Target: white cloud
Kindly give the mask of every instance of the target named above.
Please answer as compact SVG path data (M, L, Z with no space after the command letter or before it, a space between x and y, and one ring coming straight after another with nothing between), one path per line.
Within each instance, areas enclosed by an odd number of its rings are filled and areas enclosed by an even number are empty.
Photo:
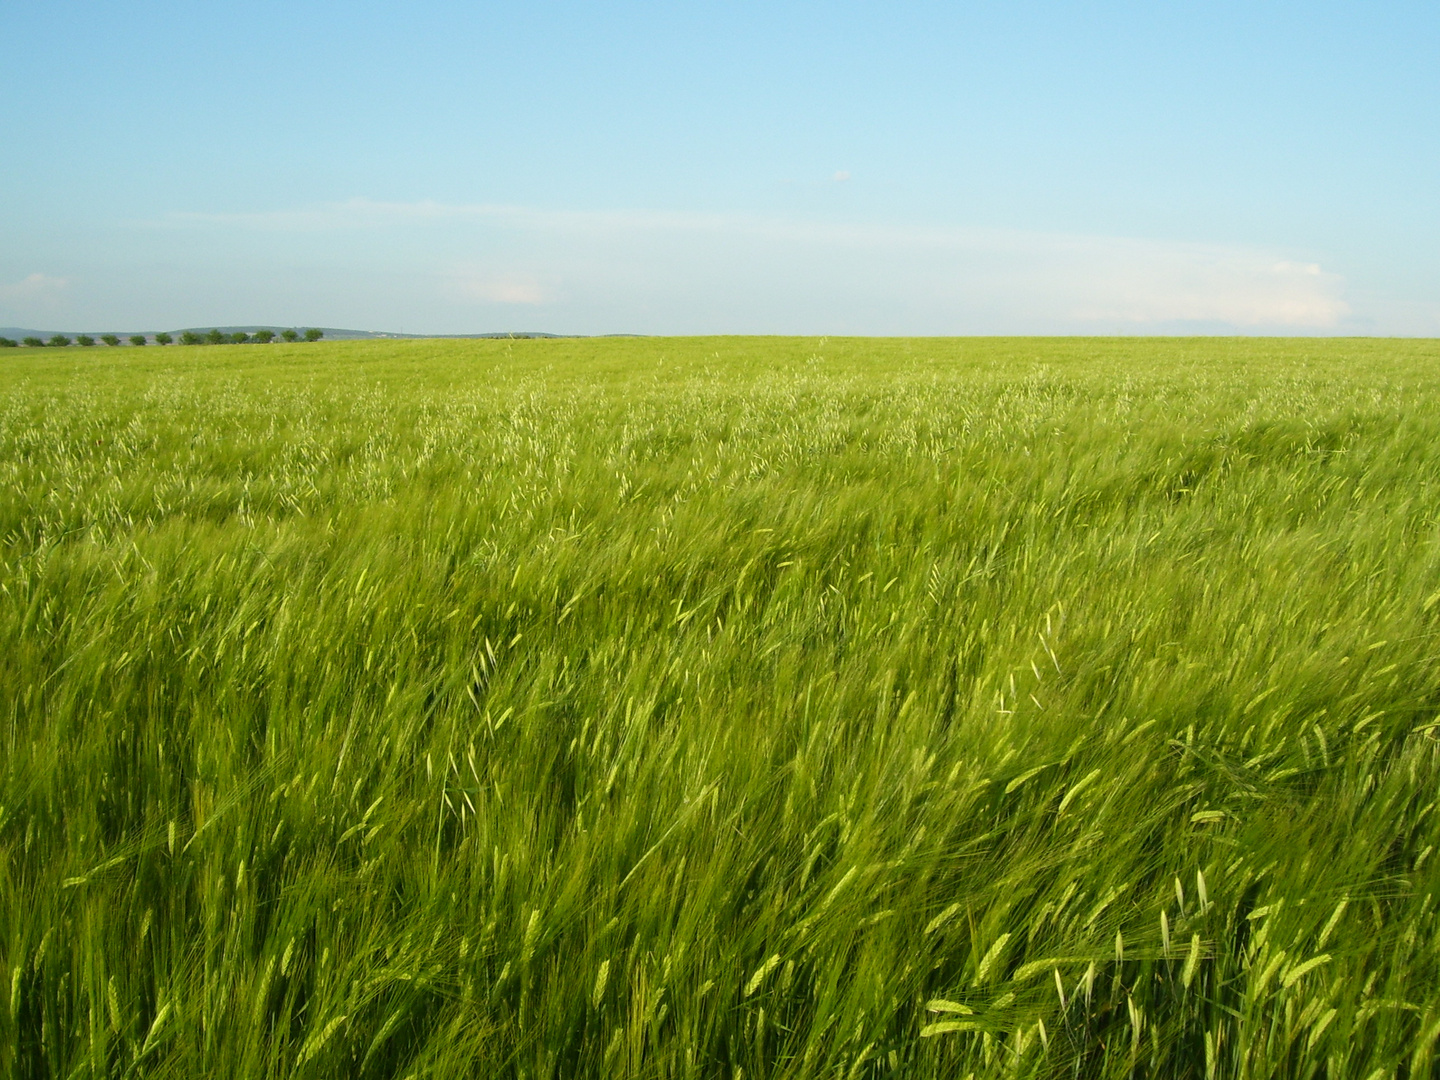
M1239 248L1115 241L1093 244L1075 264L1089 273L1077 282L1080 297L1072 311L1081 320L1115 323L1222 323L1244 328L1330 329L1339 325L1351 312L1343 296L1344 280L1315 264L1278 260L1267 253Z
M23 315L35 313L50 313L58 307L69 285L68 279L36 272L30 274L20 281L12 284L0 285L0 303Z
M847 171L842 170L835 172L833 178L835 182L845 182L851 179L851 174Z
M352 280L367 273L385 281L386 300L363 307L368 325L377 316L413 326L421 318L435 331L471 329L477 305L545 306L547 327L577 332L843 332L866 333L1323 332L1354 328L1342 278L1290 253L1249 246L989 229L934 228L842 223L748 215L641 210L569 211L496 204L401 203L356 199L294 210L246 214L172 214L148 226L208 232L238 250L250 234L257 267L274 256L273 232L290 234L287 251Z
M455 282L455 287L460 296L492 304L533 306L545 303L550 297L534 275L510 273L506 274L484 276L460 275Z

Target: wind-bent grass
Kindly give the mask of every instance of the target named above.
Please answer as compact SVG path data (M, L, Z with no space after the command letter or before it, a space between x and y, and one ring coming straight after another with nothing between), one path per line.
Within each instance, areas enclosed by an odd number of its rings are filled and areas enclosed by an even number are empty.
M1440 990L1436 798L1440 798L1440 346L1433 342L713 340L349 343L6 358L0 376L0 1064L6 1076L682 1077L1435 1076Z

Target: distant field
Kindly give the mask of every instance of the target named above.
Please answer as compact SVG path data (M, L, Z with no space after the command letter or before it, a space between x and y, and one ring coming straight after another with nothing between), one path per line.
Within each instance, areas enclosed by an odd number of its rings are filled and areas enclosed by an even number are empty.
M714 339L341 342L291 346L6 352L0 370L0 1074L16 1077L660 1078L1435 1077L1440 988L1440 341Z

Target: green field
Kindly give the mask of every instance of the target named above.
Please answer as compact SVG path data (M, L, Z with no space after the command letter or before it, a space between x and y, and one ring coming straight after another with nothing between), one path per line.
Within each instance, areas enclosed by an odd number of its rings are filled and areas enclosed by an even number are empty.
M18 1077L575 1078L1436 1077L1440 1021L1440 341L714 339L356 343L11 353L0 364L0 1071Z

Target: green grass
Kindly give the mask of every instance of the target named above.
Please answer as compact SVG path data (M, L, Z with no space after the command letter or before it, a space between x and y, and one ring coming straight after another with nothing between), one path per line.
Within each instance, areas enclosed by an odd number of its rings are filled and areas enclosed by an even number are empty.
M248 345L5 356L0 373L0 1074L16 1077L1147 1077L1435 1077L1440 1017L1440 652L1440 343L1423 341L722 339Z

